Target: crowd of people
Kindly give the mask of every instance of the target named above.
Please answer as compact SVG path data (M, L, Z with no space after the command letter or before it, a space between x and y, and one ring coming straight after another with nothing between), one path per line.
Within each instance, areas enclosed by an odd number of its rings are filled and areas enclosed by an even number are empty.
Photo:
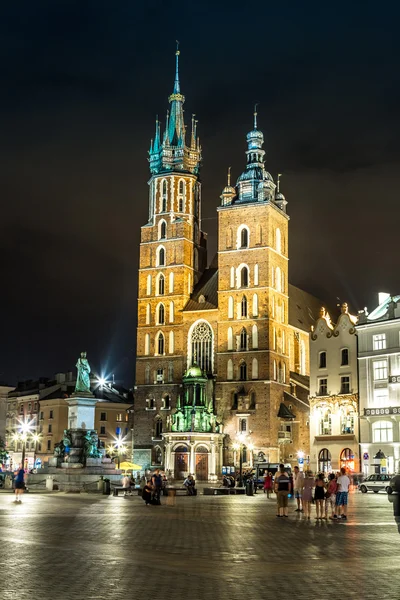
M298 466L295 466L293 476L286 469L281 463L274 479L271 472L265 476L264 490L269 497L274 490L277 498L277 517L288 517L288 499L294 495L297 507L294 512L302 513L306 519L311 519L311 505L315 504L317 520L328 519L336 520L341 519L347 520L348 495L351 481L347 474L345 468L341 468L340 473L330 473L327 478L323 472L315 475L309 469L305 472L300 471Z

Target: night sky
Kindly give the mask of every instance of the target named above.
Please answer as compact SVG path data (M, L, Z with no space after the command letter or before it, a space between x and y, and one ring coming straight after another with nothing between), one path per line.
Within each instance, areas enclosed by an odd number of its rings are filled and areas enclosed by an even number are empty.
M10 383L72 369L81 350L86 349L93 371L111 373L129 387L133 382L137 272L140 226L148 220L147 154L157 112L163 121L173 87L175 39L181 42L181 90L185 94L186 123L195 112L203 149L203 227L209 234L209 261L216 250L216 209L230 164L234 180L245 167L245 135L252 127L253 104L258 101L259 127L265 135L266 165L274 177L280 171L290 217L290 281L334 305L337 298L348 301L352 311L375 306L377 291L400 293L398 250L400 171L400 105L398 11L393 3L242 2L160 2L44 0L0 3L1 94L0 99L1 218L0 222L1 312L0 379Z

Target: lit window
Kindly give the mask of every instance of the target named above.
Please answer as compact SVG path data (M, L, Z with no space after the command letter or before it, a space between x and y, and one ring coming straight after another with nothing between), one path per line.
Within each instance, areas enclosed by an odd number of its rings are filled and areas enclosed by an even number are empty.
M386 349L386 334L375 334L377 335L373 335L373 350L381 350Z
M388 373L387 360L385 359L386 360L374 361L373 362L373 375L374 381L385 380L388 378Z
M341 433L344 434L354 434L354 427L355 415L354 411L350 410L349 410L342 413L341 418Z
M375 407L386 407L388 404L389 398L389 394L388 389L385 385L385 387L378 387L373 390L373 394L374 404Z
M373 443L393 442L393 423L389 421L380 421L373 423L372 427L373 437Z
M332 433L332 419L331 410L329 409L324 409L321 414L320 427L320 435L331 435Z
M326 352L324 351L319 353L319 368L326 368Z

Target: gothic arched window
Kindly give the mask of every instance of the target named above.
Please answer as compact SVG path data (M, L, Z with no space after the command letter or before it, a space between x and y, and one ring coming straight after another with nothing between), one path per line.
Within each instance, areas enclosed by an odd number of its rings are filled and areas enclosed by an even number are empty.
M155 438L160 438L162 437L163 427L163 423L161 418L156 418L155 423L155 427L154 432L155 434Z
M159 355L163 355L164 354L165 346L165 342L164 335L161 333L159 333L157 343L157 350Z
M247 228L245 227L243 227L240 232L240 248L248 248L249 242L249 233Z
M165 322L165 309L163 304L160 304L158 308L158 324L164 324Z
M258 362L257 358L253 358L252 365L252 379L258 379Z
M166 239L167 224L164 220L160 222L159 231L159 239L161 240Z
M157 254L158 262L157 260L158 266L165 266L165 250L163 247L159 247L161 248L158 248Z
M247 380L247 364L244 362L243 361L240 365L240 371L239 376L240 374L240 380L245 381L243 380Z
M230 327L228 328L227 337L227 347L228 351L231 350L233 350L233 331L232 327Z
M228 359L227 366L227 380L232 380L233 378L233 363L232 359Z
M231 295L228 299L228 318L231 319L234 317L234 299Z
M240 336L240 350L247 350L247 332L245 328L244 327L241 331Z
M164 295L165 291L165 278L163 274L160 274L158 280L158 295Z
M277 252L281 253L281 245L282 247L281 240L281 232L279 228L276 229L275 242L275 248Z
M209 324L205 321L201 321L194 325L194 326L190 333L190 341L189 345L190 353L190 364L196 362L201 369L207 373L213 373L213 333Z
M150 334L146 333L145 336L145 355L149 355L150 353Z
M163 180L162 191L162 206L161 210L162 212L166 212L167 210L167 184L166 180Z
M248 313L247 312L247 300L246 296L244 296L242 297L241 306L241 314L242 318L246 318Z
M243 287L248 287L249 285L249 272L247 267L245 266L243 267L242 268L240 274L240 286Z

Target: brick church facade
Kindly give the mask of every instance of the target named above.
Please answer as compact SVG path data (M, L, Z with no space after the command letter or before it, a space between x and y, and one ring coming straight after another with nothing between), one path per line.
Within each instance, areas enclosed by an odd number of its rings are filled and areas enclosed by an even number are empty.
M319 301L288 283L289 250L287 201L264 166L263 133L258 129L256 112L253 129L247 134L246 167L233 187L229 175L218 209L218 254L207 268L207 234L202 230L200 169L201 153L196 121L192 118L191 139L187 139L178 69L179 52L177 50L175 82L163 135L158 121L150 149L149 220L141 229L138 299L138 321L135 402L135 461L146 467L162 466L177 480L192 471L198 479L214 479L219 476L223 465L236 466L241 452L244 464L251 467L256 460L297 462L298 453L309 454L308 355L308 337L314 314L318 314Z

